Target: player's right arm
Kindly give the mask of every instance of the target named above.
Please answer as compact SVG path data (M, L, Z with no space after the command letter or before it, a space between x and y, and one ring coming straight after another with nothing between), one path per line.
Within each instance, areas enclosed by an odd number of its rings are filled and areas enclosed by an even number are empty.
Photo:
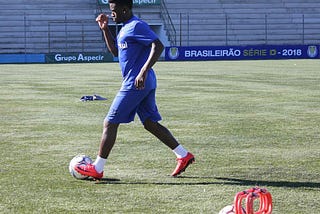
M117 46L116 46L114 37L112 35L108 26L108 16L105 14L100 14L96 19L97 22L99 26L103 33L104 37L107 47L112 54L116 57L118 56L118 51Z

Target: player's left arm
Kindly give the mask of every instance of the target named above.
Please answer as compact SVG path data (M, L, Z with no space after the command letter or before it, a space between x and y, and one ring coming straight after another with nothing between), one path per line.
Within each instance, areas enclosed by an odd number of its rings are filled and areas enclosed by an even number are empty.
M152 67L158 60L162 53L164 49L164 45L162 43L159 39L157 39L151 43L151 50L148 58L146 62L143 67L146 67L141 69L143 69L147 70L147 71L152 68Z
M145 82L147 75L148 72L152 67L158 60L162 53L164 49L164 45L162 43L158 38L151 43L151 50L148 58L144 65L141 69L138 75L135 80L135 85L137 89L143 89L145 84Z

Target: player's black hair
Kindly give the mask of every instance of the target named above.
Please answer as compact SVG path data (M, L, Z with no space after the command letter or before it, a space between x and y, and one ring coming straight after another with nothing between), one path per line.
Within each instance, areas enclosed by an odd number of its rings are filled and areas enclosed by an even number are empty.
M107 2L112 3L114 3L119 5L126 6L130 9L132 9L133 5L133 0L110 0Z

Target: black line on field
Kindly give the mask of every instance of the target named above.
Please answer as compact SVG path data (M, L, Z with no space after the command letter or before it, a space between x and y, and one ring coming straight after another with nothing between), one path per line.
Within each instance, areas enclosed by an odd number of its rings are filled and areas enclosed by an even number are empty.
M102 181L97 182L97 184L108 184L125 185L170 185L174 186L179 185L212 185L223 184L220 182L182 182L178 183L178 182L173 183L169 182L155 182L149 181L151 182L143 181L118 181L114 182L106 181L100 180Z
M269 181L257 180L241 179L235 178L213 177L195 177L181 176L177 178L171 178L176 182L167 182L145 181L122 181L116 178L104 178L96 182L96 184L104 184L127 185L174 185L172 186L179 185L231 185L252 186L267 186L280 187L299 188L303 187L304 188L320 188L320 183L314 182L302 182L280 181ZM191 181L185 182L184 179L197 179L197 181ZM205 181L198 181L202 179ZM209 179L214 179L211 181L207 179Z
M271 181L255 180L243 179L231 178L219 177L214 178L218 180L222 180L226 181L223 183L228 184L238 185L253 186L266 186L281 187L300 188L298 187L313 188L320 188L320 183L316 182L301 182L281 181Z

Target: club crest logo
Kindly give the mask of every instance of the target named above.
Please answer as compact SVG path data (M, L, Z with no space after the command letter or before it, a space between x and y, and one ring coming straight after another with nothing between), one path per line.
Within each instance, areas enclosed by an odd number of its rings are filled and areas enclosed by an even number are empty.
M314 58L318 55L318 51L317 46L308 46L308 48L307 53L310 58Z
M179 49L176 47L171 47L168 52L168 54L171 60L172 59L177 59L179 56Z

